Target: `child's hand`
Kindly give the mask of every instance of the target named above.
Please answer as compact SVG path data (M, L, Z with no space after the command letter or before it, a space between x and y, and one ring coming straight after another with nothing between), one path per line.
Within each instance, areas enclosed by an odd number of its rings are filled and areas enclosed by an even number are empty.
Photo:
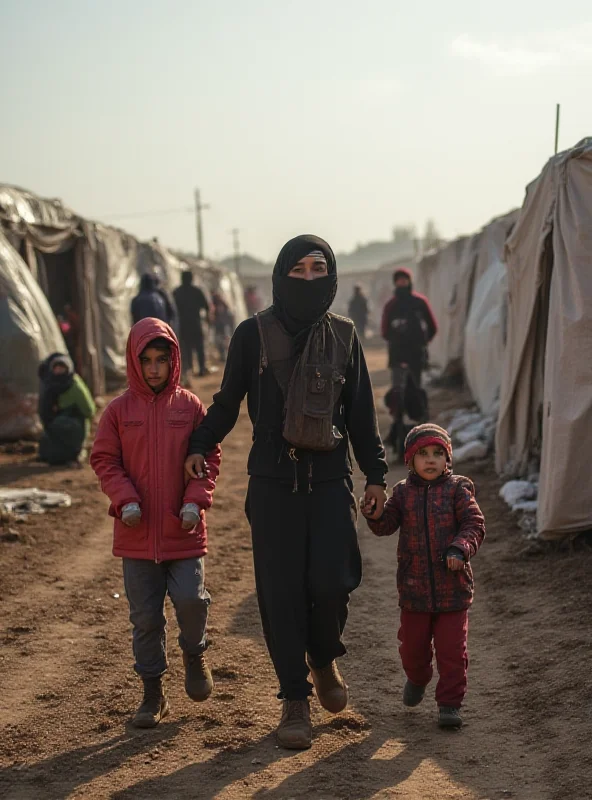
M463 556L459 555L448 555L447 558L447 568L452 571L459 571L464 569L465 565L465 560Z
M139 503L128 503L122 509L121 520L127 527L137 527L141 522L141 509Z
M180 514L180 518L182 521L182 528L185 530L190 530L194 528L200 520L201 512L198 505L194 503L186 503L181 509Z
M364 497L360 499L360 507L363 515L368 519L378 520L382 515L387 498L386 490L383 487L374 485L367 485Z
M360 509L364 517L371 518L375 510L376 502L373 498L367 502L365 497L361 496L359 500Z

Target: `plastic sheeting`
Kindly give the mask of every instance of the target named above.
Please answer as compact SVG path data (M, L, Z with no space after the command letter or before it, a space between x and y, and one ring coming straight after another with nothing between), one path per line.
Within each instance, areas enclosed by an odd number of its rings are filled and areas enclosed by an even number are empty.
M486 414L493 413L498 406L504 359L507 307L507 274L502 259L505 241L519 214L515 211L491 222L478 236L478 249L473 282L474 286L464 339L464 365L466 380L472 395L482 412Z
M470 278L476 259L475 243L472 237L463 237L452 242L434 254L429 254L418 263L416 286L418 291L427 296L435 315L438 325L438 332L430 346L430 362L441 369L442 375L453 375L461 373L464 335L464 326L468 309Z
M37 412L39 382L37 373L39 362L55 351L68 352L54 315L44 294L25 263L0 230L0 340L2 344L2 357L0 361L0 440L11 440L38 435L40 429Z
M120 231L97 224L94 228L97 245L97 254L101 267L96 274L96 297L99 309L102 355L107 384L111 386L123 382L126 377L126 368L125 347L131 324L131 301L138 289L138 274L137 270L138 244L134 238Z

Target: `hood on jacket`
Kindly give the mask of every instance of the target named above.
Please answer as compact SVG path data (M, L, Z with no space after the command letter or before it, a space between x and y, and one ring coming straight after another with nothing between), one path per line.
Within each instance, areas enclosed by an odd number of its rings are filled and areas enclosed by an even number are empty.
M141 354L151 341L158 338L164 338L170 343L171 355L171 368L169 382L161 394L167 394L176 390L179 385L181 364L179 344L176 335L168 324L156 318L148 317L139 321L132 327L127 341L126 356L128 385L131 391L150 397L154 396L152 389L147 385L143 377L141 365L139 359Z
M140 291L155 291L158 287L158 281L157 277L149 273L146 273L141 276L140 283Z
M403 267L399 267L394 271L393 276L393 282L395 285L398 278L407 278L409 281L409 287L412 292L413 288L413 274L410 269Z

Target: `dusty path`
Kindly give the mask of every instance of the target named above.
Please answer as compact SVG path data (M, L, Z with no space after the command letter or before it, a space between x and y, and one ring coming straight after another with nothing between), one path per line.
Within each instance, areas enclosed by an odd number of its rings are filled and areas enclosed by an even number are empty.
M577 800L592 797L590 690L589 586L592 559L588 551L533 557L521 554L525 544L497 498L497 481L489 470L473 475L488 522L488 539L475 564L478 590L470 632L471 669L465 729L457 734L442 734L436 727L433 697L412 713L399 704L403 680L396 650L397 613L394 586L395 539L374 539L361 522L360 534L364 558L364 582L353 598L347 636L349 655L342 663L353 697L351 712L334 718L314 705L315 743L311 752L292 754L277 750L272 733L278 716L274 679L261 636L254 594L249 533L243 513L246 456L251 439L245 415L228 441L211 526L208 584L213 596L210 659L217 683L214 699L203 705L192 704L182 692L182 668L171 621L169 691L173 713L156 731L136 732L126 723L138 700L139 684L131 669L130 636L119 562L110 556L110 526L104 501L88 468L79 473L49 472L25 460L4 457L0 464L0 485L31 485L67 489L78 502L72 508L18 527L18 542L0 542L1 573L0 672L0 798L182 798L358 800L393 797L421 800L520 798L524 800ZM370 353L378 397L383 396L386 377L380 353ZM207 402L217 381L208 379L198 389ZM436 409L456 400L443 393L432 398ZM392 471L391 482L401 477L401 468Z

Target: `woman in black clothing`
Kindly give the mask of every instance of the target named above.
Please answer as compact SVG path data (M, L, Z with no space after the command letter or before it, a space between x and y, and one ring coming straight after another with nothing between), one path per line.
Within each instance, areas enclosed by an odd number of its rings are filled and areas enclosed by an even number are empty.
M192 478L204 471L204 458L234 427L245 394L253 427L253 443L248 462L250 481L245 507L252 531L257 594L266 642L279 680L283 709L277 737L283 746L298 749L310 747L312 735L309 704L312 687L307 678L311 672L318 699L324 708L337 714L348 702L347 688L334 661L346 653L342 640L350 594L361 581L361 564L356 527L357 507L352 491L350 448L367 480L364 502L374 508L374 517L380 517L386 498L384 477L387 467L377 425L371 384L364 355L352 323L328 312L338 287L334 253L324 240L308 235L290 240L280 252L273 273L273 307L257 317L248 319L237 328L231 342L222 384L201 426L193 433L185 468ZM301 408L321 417L324 397L337 398L328 405L324 439L310 440L312 427L304 430L312 444L306 448L287 440L289 418L298 404L292 397L294 383L302 388ZM317 423L310 416L304 423Z

